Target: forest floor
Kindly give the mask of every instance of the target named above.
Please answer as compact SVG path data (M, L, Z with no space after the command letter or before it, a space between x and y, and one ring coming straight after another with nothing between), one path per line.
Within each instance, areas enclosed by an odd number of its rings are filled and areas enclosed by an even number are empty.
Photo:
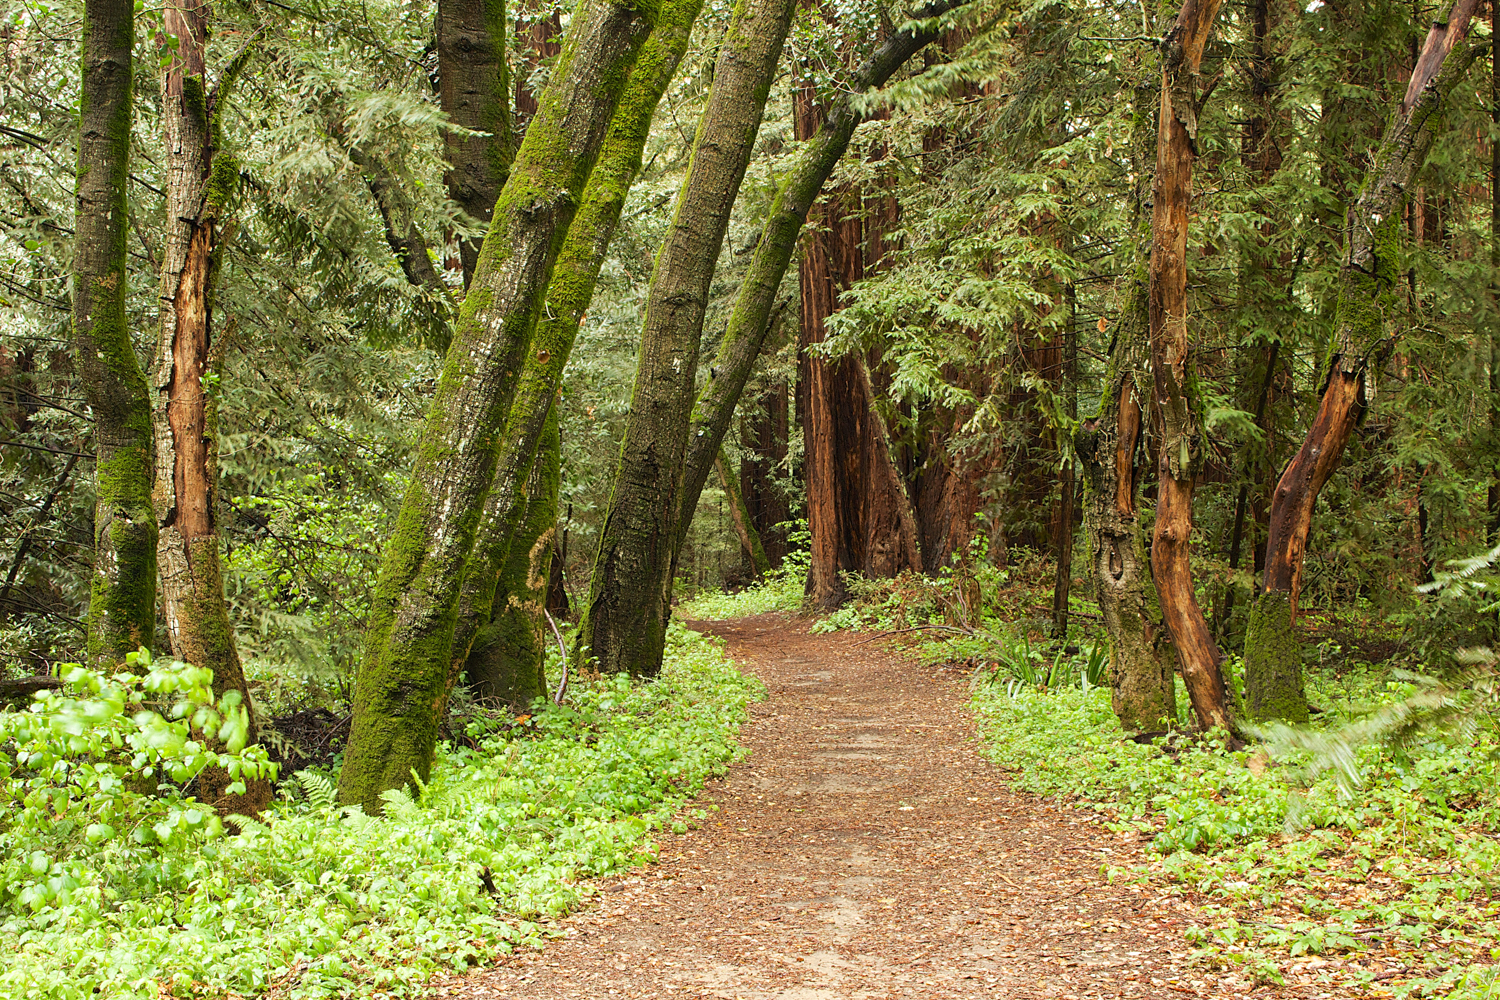
M967 672L922 666L853 634L812 635L803 620L769 614L690 627L725 638L729 653L768 687L740 736L751 755L708 786L693 806L712 810L696 830L659 834L660 863L603 884L595 905L562 921L563 940L503 959L498 968L433 983L433 998L476 1000L483 998L658 997L826 1000L895 997L1077 998L1132 997L1349 996L1361 993L1258 986L1195 965L1182 932L1195 915L1191 902L1143 884L1107 880L1100 870L1143 861L1138 837L1107 832L1088 812L1014 791L980 751L968 704Z

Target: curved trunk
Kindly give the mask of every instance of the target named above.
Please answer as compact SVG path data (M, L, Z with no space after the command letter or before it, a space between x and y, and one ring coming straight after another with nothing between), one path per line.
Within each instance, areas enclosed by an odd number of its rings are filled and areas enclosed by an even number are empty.
M163 75L163 122L167 155L167 226L161 278L161 336L156 367L156 479L153 494L158 530L158 558L166 621L174 656L212 671L215 696L237 691L249 711L248 693L223 592L217 524L217 427L213 364L223 348L212 340L213 301L224 234L220 216L239 177L231 158L219 151L215 122L223 91L207 92L204 58L210 8L201 3L165 8L164 35L178 42ZM242 793L229 793L234 780L224 772L213 768L199 775L199 796L225 814L255 814L270 801L271 789L266 779L250 782ZM238 68L230 65L223 74L226 85ZM256 740L253 711L248 740Z
M109 669L138 648L154 646L157 527L152 505L152 420L149 388L132 343L126 312L127 272L127 184L132 114L133 5L127 0L87 0L84 13L72 317L80 384L93 415L96 452L94 549L87 636L88 663L97 669Z
M1404 96L1386 129L1360 193L1348 215L1338 289L1334 351L1327 364L1328 377L1317 412L1301 446L1280 477L1272 498L1263 585L1251 609L1245 659L1248 708L1253 717L1303 719L1307 709L1301 674L1301 651L1293 633L1305 553L1318 494L1337 468L1348 441L1366 406L1364 391L1371 361L1378 367L1394 348L1395 338L1386 336L1386 316L1394 311L1398 287L1402 212L1409 187L1432 147L1449 94L1478 55L1478 47L1461 48L1477 0L1457 0L1446 21L1433 24Z
M682 467L693 401L703 321L712 280L735 199L750 158L796 0L741 0L733 15L715 63L712 88L695 140L689 169L652 276L631 406L577 643L577 657L594 661L604 672L654 675L661 669L681 508Z
M557 405L551 407L536 459L527 482L525 512L496 589L503 599L495 605L490 621L479 629L466 662L466 680L476 697L502 701L518 710L529 705L533 699L546 694L545 653L548 627L544 615L554 547L559 489L560 447Z
M759 535L746 506L739 482L722 448L715 467L730 507L732 521L743 548L756 577L763 577L771 568Z
M356 684L351 731L339 783L339 802L378 812L382 793L429 773L447 692L459 592L484 502L494 477L497 437L511 406L521 365L557 255L641 44L652 28L654 10L605 0L585 0L574 15L570 33L497 205L424 425L412 478L389 537L371 608L365 651Z
M490 618L498 582L521 511L523 491L554 398L631 185L640 168L653 114L687 47L703 0L673 0L662 7L656 27L641 49L583 194L581 205L562 246L546 296L547 309L538 321L499 445L493 485L486 500L463 589L453 641L451 679L462 673L476 630Z
M1162 424L1157 507L1150 564L1162 611L1200 728L1231 727L1227 692L1219 666L1222 658L1196 599L1190 563L1194 480L1201 462L1202 433L1197 420L1200 405L1191 361L1193 346L1187 319L1187 231L1199 101L1197 86L1203 50L1217 15L1219 0L1187 0L1163 46L1163 66L1153 198L1152 247L1148 296L1152 369Z

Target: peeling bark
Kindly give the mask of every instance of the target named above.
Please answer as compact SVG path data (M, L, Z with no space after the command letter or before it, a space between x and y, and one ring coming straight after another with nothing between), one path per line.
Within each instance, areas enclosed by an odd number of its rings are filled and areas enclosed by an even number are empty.
M1317 496L1339 464L1348 441L1366 406L1365 385L1370 372L1388 358L1396 339L1387 333L1387 323L1399 314L1399 265L1402 211L1413 180L1434 143L1448 97L1481 50L1462 45L1478 0L1457 0L1446 21L1434 22L1403 99L1386 129L1358 197L1349 210L1338 286L1337 313L1332 354L1325 368L1328 374L1317 412L1301 446L1283 472L1273 493L1263 583L1252 609L1246 649L1246 675L1251 714L1262 718L1306 701L1301 692L1300 649L1295 641L1265 641L1277 629L1294 627L1305 553ZM1298 695L1288 700L1287 688L1295 686Z
M1219 0L1188 0L1163 44L1163 65L1153 197L1152 248L1148 294L1152 370L1162 425L1159 465L1158 501L1152 545L1151 568L1163 614L1200 728L1232 727L1227 691L1219 666L1222 658L1197 602L1190 562L1194 481L1201 463L1202 432L1198 424L1199 401L1191 357L1194 345L1187 319L1187 232L1199 104L1198 79L1203 51L1218 12Z
M162 76L163 122L167 155L167 232L164 244L160 299L161 334L155 373L157 396L155 412L156 479L152 494L158 529L158 558L165 615L173 654L182 660L212 670L215 696L237 691L248 711L251 704L224 597L216 516L218 475L216 404L213 365L222 347L213 342L213 304L224 232L222 216L239 176L231 158L219 149L216 107L238 67L227 67L220 91L208 92L204 59L211 10L205 2L164 9L164 38L175 36L177 44ZM254 815L270 801L271 786L265 778L247 782L244 793L227 792L234 780L225 772L213 768L200 774L198 795L224 814ZM251 710L249 742L258 738Z
M382 793L429 775L448 687L460 589L484 504L494 478L497 442L515 394L519 374L554 265L636 57L655 20L655 10L606 0L585 0L574 15L570 33L496 207L424 426L412 478L389 538L371 607L365 651L356 684L351 731L339 784L339 802L379 812Z
M124 663L126 653L154 645L157 529L152 504L152 419L149 386L132 344L126 311L128 206L127 196L132 110L133 5L127 0L87 0L84 12L72 307L72 321L80 384L93 416L96 463L95 471L94 554L87 633L87 662L98 670Z

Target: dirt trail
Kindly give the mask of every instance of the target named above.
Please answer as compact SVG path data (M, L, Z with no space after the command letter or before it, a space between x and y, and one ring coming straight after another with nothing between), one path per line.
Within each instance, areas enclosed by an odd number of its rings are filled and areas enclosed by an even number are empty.
M1041 998L1233 996L1245 989L1189 964L1181 931L1186 913L1146 888L1105 884L1099 866L1133 858L1137 844L1091 824L1086 814L1013 792L977 750L964 679L924 668L846 635L814 636L800 620L766 615L693 627L725 638L731 654L766 683L769 692L741 734L751 756L705 790L700 803L720 806L697 831L661 837L661 864L607 883L597 905L565 921L569 937L482 974L440 984L434 996L452 998L682 997L807 1000L907 997Z

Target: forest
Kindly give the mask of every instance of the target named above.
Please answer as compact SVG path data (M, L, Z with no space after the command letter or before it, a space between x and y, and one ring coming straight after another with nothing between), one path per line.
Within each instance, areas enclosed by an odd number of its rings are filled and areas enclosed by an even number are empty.
M172 0L0 0L0 933L3 997L418 996L452 977L573 947L577 912L693 855L685 845L752 831L796 792L743 770L783 759L764 728L797 713L800 769L841 711L822 683L892 684L860 723L903 735L961 718L950 753L871 773L848 743L849 787L787 805L788 832L849 794L897 836L944 802L982 828L1022 814L1095 860L1075 872L1092 947L1146 933L1138 891L1163 909L1162 969L1100 996L1490 996L1500 953L1497 639L1500 578L1500 75L1494 2L885 0ZM1023 871L1044 849L1016 838L932 879L1014 896L1015 926L1043 935ZM853 969L868 947L918 947L897 885L863 899L865 935L828 944ZM942 996L1021 995L1047 950L1014 942L1015 955ZM819 986L852 996L856 974L835 963ZM864 972L875 995L905 996L896 973ZM894 814L871 789L915 782ZM727 892L756 882L742 866L721 871ZM764 855L793 860L790 831Z

